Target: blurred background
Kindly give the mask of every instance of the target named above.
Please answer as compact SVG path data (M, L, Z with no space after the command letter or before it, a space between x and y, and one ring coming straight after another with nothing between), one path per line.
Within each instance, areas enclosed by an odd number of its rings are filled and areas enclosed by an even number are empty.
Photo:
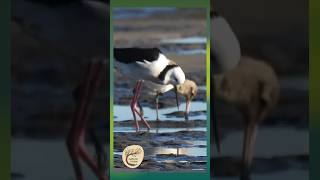
M280 100L273 113L264 120L258 131L253 164L252 180L277 179L286 179L305 180L309 179L309 140L308 107L309 102L308 85L309 62L308 50L308 1L300 0L285 1L267 0L262 0L258 1L250 0L235 1L229 0L213 0L212 3L213 9L226 18L237 35L241 45L242 54L248 56L263 60L270 64L274 69L277 74L280 81ZM239 179L241 161L244 123L240 112L234 107L220 101L216 102L217 114L222 127L221 137L222 135L222 154L214 157L214 179Z
M12 83L12 150L11 159L12 179L23 180L64 179L74 179L73 171L64 140L68 130L75 106L73 92L83 77L88 62L93 59L108 59L109 25L108 6L107 1L99 0L86 0L82 1L72 0L12 0ZM215 0L212 7L219 12L229 21L240 41L243 54L261 59L271 64L279 76L281 84L280 102L273 114L264 121L258 133L253 174L253 179L294 179L301 180L308 179L309 173L309 161L308 102L308 1L302 0L262 0L258 1L250 0L235 1L229 0ZM222 156L215 159L217 163L214 174L216 179L237 179L241 149L243 122L239 113L235 108L221 102L217 102L217 106L222 125ZM107 142L109 138L104 136L109 124L105 119L107 97L108 83L107 76L95 101L96 105L92 114L90 127L96 131L103 141ZM202 51L192 52L192 48L199 49L203 46L179 47L169 44L161 46L169 53L173 51L190 54L200 55ZM191 36L190 32L196 32L192 23L185 22L185 34L179 35L172 33L167 37L168 41ZM119 46L133 46L133 42L127 42L125 37L115 37ZM87 179L95 179L94 175L84 166L85 174ZM157 45L158 39L149 42ZM201 32L197 32L194 36L202 36ZM198 17L191 14L191 20Z
M65 141L75 108L74 90L80 83L84 77L89 61L96 60L109 60L109 9L107 1L83 0L12 0L12 38L12 83L12 121L11 161L12 179L31 180L62 180L75 179L73 168L67 149ZM90 118L89 128L99 136L104 145L107 152L109 138L107 137L109 124L107 120L108 109L108 76L103 78L99 92L95 99ZM84 164L84 179L96 179L91 170ZM87 138L90 151L94 157L95 153L92 147L91 139Z

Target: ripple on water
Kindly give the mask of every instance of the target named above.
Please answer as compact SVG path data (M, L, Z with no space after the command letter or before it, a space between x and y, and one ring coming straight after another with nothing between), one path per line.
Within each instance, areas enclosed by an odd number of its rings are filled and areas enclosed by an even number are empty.
M155 133L172 133L180 131L206 131L206 127L197 127L193 128L153 128L148 132ZM118 127L114 127L114 132L136 132L136 129L133 127L120 127L116 126Z
M132 119L132 113L129 105L114 105L114 121L123 121ZM184 118L170 117L169 117L165 114L169 114L176 111L178 109L175 107L171 107L169 108L165 108L159 109L159 118L162 120L183 121L184 121ZM207 107L207 103L205 102L196 101L191 103L191 105L190 109L193 111L206 111ZM147 120L154 121L155 121L156 117L156 113L155 109L151 109L150 107L145 107L143 108L144 112L144 116L149 119ZM200 113L193 116L192 113L189 117L189 120L206 120L207 117L206 114ZM184 109L186 104L185 103L181 103L179 107L179 109Z

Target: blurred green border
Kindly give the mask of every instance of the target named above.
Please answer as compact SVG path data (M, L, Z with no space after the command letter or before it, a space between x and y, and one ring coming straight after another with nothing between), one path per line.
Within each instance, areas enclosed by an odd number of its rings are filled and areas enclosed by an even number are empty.
M310 134L309 138L310 146L310 180L318 180L320 176L320 170L319 172L320 162L320 139L319 141L320 133L320 80L319 78L320 74L319 70L320 64L320 7L320 0L310 0L309 3L309 64L309 110Z
M11 88L10 84L11 80L11 60L10 55L11 57L10 44L11 39L10 32L10 1L2 0L0 2L0 61L1 65L0 66L1 70L0 81L0 138L0 180L7 180L11 178L10 171L10 151L11 143L10 145L11 138L10 134L11 130L11 126L10 122L11 118L11 95L10 97Z
M119 179L123 180L128 179L133 180L140 179L151 178L155 180L172 179L182 179L186 180L201 179L210 179L210 127L210 78L207 78L206 84L207 86L207 100L208 104L207 117L207 158L207 167L206 172L114 172L113 153L113 146L114 142L113 138L113 94L114 68L113 57L113 15L112 11L114 7L167 7L190 8L207 8L207 36L208 40L207 45L207 56L206 61L207 73L207 77L210 77L210 58L210 44L209 40L210 34L210 0L183 0L134 0L136 1L128 0L111 0L110 11L110 84L111 82L110 89L110 142L110 179L112 180Z

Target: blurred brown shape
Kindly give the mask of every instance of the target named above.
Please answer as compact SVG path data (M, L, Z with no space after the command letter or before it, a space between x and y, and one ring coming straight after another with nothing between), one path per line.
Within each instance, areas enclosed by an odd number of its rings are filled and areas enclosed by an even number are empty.
M215 90L217 97L237 107L243 114L245 125L245 130L243 148L243 166L242 175L244 179L248 179L252 162L254 151L253 153L258 125L272 110L276 106L279 96L280 87L278 79L272 67L265 62L248 57L242 57L238 66L232 70L222 75L214 76Z

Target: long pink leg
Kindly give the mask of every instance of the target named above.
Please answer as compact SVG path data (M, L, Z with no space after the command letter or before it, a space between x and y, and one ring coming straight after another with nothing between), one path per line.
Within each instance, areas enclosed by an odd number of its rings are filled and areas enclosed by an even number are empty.
M78 144L77 140L79 135L78 130L80 118L83 114L86 102L86 97L88 93L89 89L89 87L88 83L91 79L94 71L95 69L92 62L90 62L89 67L83 82L82 81L80 91L81 95L81 98L79 102L76 107L75 113L72 122L72 124L67 137L66 142L68 149L73 165L75 172L75 173L77 180L83 180L83 176L80 165L79 154Z
M133 111L137 113L139 116L140 117L141 117L141 113L140 111L138 112L137 108L138 98L139 100L139 95L142 84L143 81L141 80L140 79L137 83L136 89L135 90L136 92L134 98L133 107ZM138 121L135 122L138 124ZM139 129L136 130L139 131Z
M83 176L80 167L79 158L82 158L87 165L93 170L100 180L104 180L108 178L103 174L105 174L104 170L99 170L97 163L90 157L89 153L86 152L85 147L85 133L87 125L89 111L91 105L90 101L96 93L100 80L102 71L105 67L101 63L94 62L96 63L90 63L89 70L85 79L83 83L82 83L80 100L77 106L71 128L67 139L67 143L70 155L72 159L76 174L77 180L82 180Z
M80 123L81 127L79 128L81 136L79 140L80 144L80 156L84 161L95 173L99 178L100 179L105 179L105 170L101 169L100 170L96 160L95 161L86 150L85 145L85 135L87 127L88 118L92 103L90 103L93 98L97 93L97 90L99 86L102 77L103 70L107 68L108 67L105 67L106 64L97 63L99 68L95 74L91 83L93 83L89 86L91 87L91 91L90 91L87 103L87 107L85 112L83 115L82 122Z
M138 133L139 129L139 125L138 122L136 118L135 112L136 104L137 94L137 90L140 84L140 81L138 81L137 80L136 85L134 89L134 95L131 101L131 104L130 105L132 113L134 118L136 130Z
M151 129L150 126L144 118L142 114L141 113L140 111L139 113L136 104L137 106L137 102L139 98L141 91L141 86L143 82L144 81L140 81L139 87L138 87L137 91L137 95L135 101L135 107L134 109L135 111L139 116L145 125L148 129L149 130Z

